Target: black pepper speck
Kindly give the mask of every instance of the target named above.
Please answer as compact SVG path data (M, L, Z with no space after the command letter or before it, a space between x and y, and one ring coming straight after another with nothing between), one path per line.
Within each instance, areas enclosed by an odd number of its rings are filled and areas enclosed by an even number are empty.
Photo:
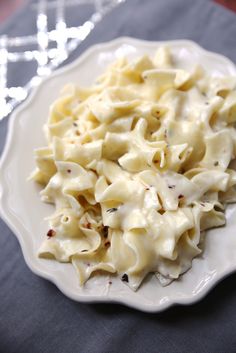
M129 280L128 276L125 272L125 274L123 274L122 278L121 278L123 282L127 282L128 284Z

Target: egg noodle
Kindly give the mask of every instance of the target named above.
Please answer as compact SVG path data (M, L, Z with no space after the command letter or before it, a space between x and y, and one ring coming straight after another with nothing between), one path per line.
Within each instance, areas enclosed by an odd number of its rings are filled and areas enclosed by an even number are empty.
M49 230L39 250L39 256L54 258L60 262L71 262L78 272L80 284L85 283L93 273L97 276L100 270L115 274L132 289L136 290L148 273L153 272L164 286L191 267L192 259L201 252L199 245L206 229L225 225L224 204L236 201L236 173L230 165L236 154L236 133L234 125L236 118L236 77L212 77L198 64L189 71L177 68L170 47L160 47L152 59L146 56L130 61L124 58L118 59L90 88L82 88L69 84L63 90L60 97L52 104L48 121L45 126L48 146L35 150L36 169L31 177L44 186L41 195L42 201L55 204L55 212L48 218Z

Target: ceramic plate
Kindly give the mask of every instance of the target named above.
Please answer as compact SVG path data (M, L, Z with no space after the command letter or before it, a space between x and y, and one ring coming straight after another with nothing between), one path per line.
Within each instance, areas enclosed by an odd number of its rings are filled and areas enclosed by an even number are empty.
M118 302L144 311L155 312L160 311L175 303L184 304L190 304L200 299L221 279L236 269L236 208L233 204L227 208L227 226L209 231L207 233L204 253L194 260L192 268L178 280L166 287L161 287L156 278L150 275L137 292L132 292L120 279L112 278L112 285L108 285L108 276L92 277L82 289L78 283L78 279L74 269L71 264L62 264L52 260L38 259L37 250L48 229L48 225L44 218L52 213L53 206L44 204L40 201L39 192L40 188L34 183L26 181L35 165L33 155L34 149L45 144L42 128L47 119L49 106L58 95L63 85L69 82L73 82L83 86L90 85L95 78L112 62L117 58L124 55L131 59L146 53L152 55L158 47L164 44L168 44L174 52L176 63L186 68L190 68L194 63L200 63L211 75L236 75L236 67L225 57L206 51L191 41L150 42L129 38L120 38L113 41L91 47L73 63L59 70L44 80L41 84L25 102L11 116L7 141L1 162L0 185L0 207L2 217L13 231L19 240L26 262L33 272L51 281L67 296L77 301L84 302Z

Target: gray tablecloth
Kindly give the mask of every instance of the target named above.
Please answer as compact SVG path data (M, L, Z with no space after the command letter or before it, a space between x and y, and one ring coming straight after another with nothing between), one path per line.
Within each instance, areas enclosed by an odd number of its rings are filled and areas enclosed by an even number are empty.
M73 352L88 353L138 352L183 353L236 353L236 336L235 332L236 316L236 275L232 275L215 287L201 302L187 307L175 306L160 314L146 314L118 305L93 304L89 305L77 303L68 299L52 284L34 275L25 264L19 244L6 225L0 220L0 352L7 353L36 353L40 352L49 353ZM152 40L186 38L194 40L206 48L226 55L236 62L236 15L220 6L206 0L129 0L117 8L102 21L76 52L71 55L70 62L89 46L95 43L126 35ZM32 24L32 19L23 10L1 30L7 34L19 33ZM6 133L7 119L0 123L0 148L2 149ZM12 75L11 80L15 80L17 75L24 75L27 79L27 71L20 68ZM70 16L75 22L78 14L71 12Z

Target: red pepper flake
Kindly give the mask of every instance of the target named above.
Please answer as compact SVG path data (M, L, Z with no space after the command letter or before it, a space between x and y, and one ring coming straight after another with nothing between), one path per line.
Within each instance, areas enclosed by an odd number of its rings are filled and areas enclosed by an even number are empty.
M56 232L52 229L51 229L47 232L47 236L50 238L56 235Z
M184 198L184 195L180 194L178 197L178 199L180 199Z
M128 284L129 280L128 276L125 272L125 275L124 273L121 279L123 282L127 282Z
M71 173L71 169L67 169L67 172L70 173Z
M91 229L91 224L92 223L88 222L84 225L85 228L90 229Z
M147 186L146 190L150 190L149 186L148 188Z
M154 163L159 163L161 161L157 159L156 160L155 158Z
M111 244L110 241L106 241L108 242L104 242L106 243L104 244L106 248L110 247Z

